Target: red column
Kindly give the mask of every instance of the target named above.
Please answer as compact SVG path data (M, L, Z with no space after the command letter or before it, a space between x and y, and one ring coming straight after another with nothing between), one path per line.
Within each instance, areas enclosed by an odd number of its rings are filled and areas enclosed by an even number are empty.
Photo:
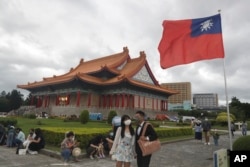
M67 95L67 100L66 105L69 105L70 103L70 94Z
M115 97L115 107L118 107L118 103L119 97L117 94Z
M44 106L46 109L47 105L47 96L48 95L44 96Z
M166 109L165 109L167 112L168 108L168 101L166 99Z
M107 107L106 106L106 95L103 95L103 108Z
M130 103L129 99L129 96L131 95L127 95L127 107L129 107L129 101Z
M89 93L88 96L88 107L91 106L91 95L93 94Z
M109 95L110 99L109 97L109 107L112 107L112 95Z
M140 94L138 97L138 108L140 108Z
M124 96L126 95L122 94L122 107L124 107Z
M76 106L79 107L80 103L81 93L79 90L77 93L77 99Z

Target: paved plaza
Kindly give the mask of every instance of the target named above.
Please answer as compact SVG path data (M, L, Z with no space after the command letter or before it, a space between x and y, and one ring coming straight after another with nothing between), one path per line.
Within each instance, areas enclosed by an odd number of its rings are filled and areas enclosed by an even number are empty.
M213 167L213 152L222 148L230 149L229 139L229 135L221 135L219 142L219 146L214 146L212 138L211 139L211 145L209 146L197 141L193 140L193 139L175 142L171 142L163 144L161 150L156 153L152 156L150 167ZM19 155L15 154L15 148L8 148L5 146L0 146L0 167L38 167L65 166L59 158L51 157L51 155L45 155L45 153L41 153L37 155L29 155L31 154L23 155ZM115 167L115 161L111 161L110 158L101 159L97 160L91 160L88 158L81 158L81 162L71 162L66 166L74 167L78 167L82 166L87 167ZM233 140L241 136L240 132L239 130L233 138ZM132 162L132 167L136 167L136 161Z

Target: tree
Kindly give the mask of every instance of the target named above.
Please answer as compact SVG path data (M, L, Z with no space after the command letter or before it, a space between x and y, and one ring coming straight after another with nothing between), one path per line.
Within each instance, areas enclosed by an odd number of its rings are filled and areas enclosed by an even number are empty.
M0 97L1 97L5 98L6 94L6 92L4 91L2 91Z
M9 100L3 97L0 97L0 112L6 112L10 111L10 107Z
M113 117L117 116L117 115L116 111L113 111L113 110L109 112L108 116L108 120L107 120L110 125L112 122Z
M37 100L38 102L37 98L31 96L33 95L30 93L26 98L24 102L24 105L33 105L37 104ZM33 97L33 102L32 103L32 99Z
M12 92L7 94L6 97L9 101L10 106L10 110L17 109L23 104L23 96L20 92L16 90L12 90Z
M89 120L89 114L88 110L83 110L85 111L81 112L80 117L80 121L82 124L86 124Z
M216 118L216 122L220 123L222 125L227 125L228 123L228 121L227 112L221 112L221 114L220 112ZM230 121L233 122L236 120L235 116L232 114L230 114Z
M233 97L230 104L229 103L230 109L230 113L233 113L236 117L237 118L241 120L245 120L250 118L250 104L248 103L241 103L240 100L235 97Z
M237 97L232 97L231 102L229 105L231 107L240 107L241 103L238 98L237 100Z

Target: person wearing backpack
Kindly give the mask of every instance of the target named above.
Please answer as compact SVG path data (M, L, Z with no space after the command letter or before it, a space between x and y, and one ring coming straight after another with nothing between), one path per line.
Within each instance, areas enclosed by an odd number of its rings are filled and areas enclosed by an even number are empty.
M207 145L210 145L210 136L211 124L206 117L205 119L202 123L202 127L204 134L205 139L205 143L203 144Z

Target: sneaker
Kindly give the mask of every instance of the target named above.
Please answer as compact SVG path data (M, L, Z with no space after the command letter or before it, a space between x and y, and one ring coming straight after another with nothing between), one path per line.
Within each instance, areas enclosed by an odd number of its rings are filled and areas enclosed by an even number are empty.
M105 158L105 156L106 155L102 154L102 158Z
M209 145L210 145L210 142L206 143Z
M94 160L93 159L95 158L91 155L90 154L90 159Z
M28 150L28 153L32 155L34 155L39 154L37 153L39 152L35 151Z

